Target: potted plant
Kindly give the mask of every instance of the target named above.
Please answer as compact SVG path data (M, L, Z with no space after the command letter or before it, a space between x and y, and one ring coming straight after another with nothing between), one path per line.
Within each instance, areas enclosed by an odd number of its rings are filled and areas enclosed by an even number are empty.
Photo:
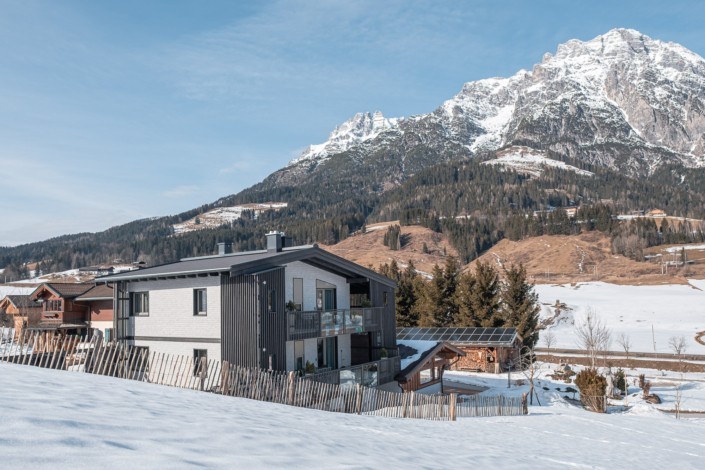
M306 374L311 374L315 373L316 369L313 363L309 361L307 361L304 370Z

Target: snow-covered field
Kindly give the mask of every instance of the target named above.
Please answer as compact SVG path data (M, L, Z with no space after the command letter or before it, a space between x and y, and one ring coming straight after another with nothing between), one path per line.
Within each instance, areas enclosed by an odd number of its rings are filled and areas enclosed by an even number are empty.
M621 332L628 334L633 344L632 352L645 352L673 353L668 344L670 338L683 336L687 343L687 354L705 354L705 347L694 340L696 333L705 331L705 280L690 280L690 285L630 286L609 284L600 282L580 283L573 285L536 285L535 290L539 296L542 306L542 318L552 317L555 312L553 306L558 300L568 306L569 310L562 312L550 329L556 334L556 348L579 348L575 332L575 323L583 320L587 309L592 308L612 332L613 341L610 349L615 350L621 349L615 340ZM546 346L540 339L538 347Z
M32 293L35 289L35 287L20 287L12 285L0 285L0 300L2 300L5 296L10 295L27 295Z
M529 416L485 418L461 418L456 423L369 417L321 412L97 376L0 364L0 388L3 394L0 452L3 468L276 468L562 468L570 467L619 468L701 468L705 457L705 426L703 420L680 420L655 412L595 415L565 403L556 393L541 391L543 407L531 407Z

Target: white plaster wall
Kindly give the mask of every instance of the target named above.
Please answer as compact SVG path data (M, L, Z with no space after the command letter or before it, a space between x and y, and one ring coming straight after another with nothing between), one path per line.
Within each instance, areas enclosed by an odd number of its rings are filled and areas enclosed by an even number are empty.
M294 358L295 352L294 341L287 341L286 346L286 370L291 371L295 370L295 356Z
M104 335L105 334L105 330L109 328L113 328L113 322L111 321L92 321L91 324L91 328L97 329L101 331Z
M206 349L208 352L208 360L221 360L221 345L218 343L181 342L167 341L150 341L134 340L134 346L145 346L149 347L150 356L154 353L174 355L175 356L184 356L192 361L194 349Z
M130 283L129 288L130 292L140 292L149 291L149 316L139 317L131 317L134 327L134 336L144 336L161 337L219 339L221 334L220 277L207 277ZM197 288L207 288L207 316L193 316L193 290Z
M336 285L337 309L350 309L350 286L345 278L299 261L286 264L285 275L285 303L293 299L293 278L303 278L303 299L304 301L303 310L306 311L316 310L316 281L317 279Z

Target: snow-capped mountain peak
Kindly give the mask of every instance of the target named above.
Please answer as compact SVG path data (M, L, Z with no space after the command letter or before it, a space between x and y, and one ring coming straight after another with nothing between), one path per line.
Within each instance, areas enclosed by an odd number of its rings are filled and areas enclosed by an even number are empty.
M373 113L368 112L355 114L352 118L339 125L331 132L327 141L321 144L311 145L297 158L291 161L290 164L294 164L306 160L322 160L331 155L343 152L356 145L371 139L379 135L383 131L396 126L398 119L393 118L389 119L384 117L380 110Z

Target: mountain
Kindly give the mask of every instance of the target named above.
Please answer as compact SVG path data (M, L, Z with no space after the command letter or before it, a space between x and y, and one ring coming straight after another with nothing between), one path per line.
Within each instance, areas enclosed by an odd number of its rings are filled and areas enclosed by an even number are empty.
M335 165L388 167L380 169L387 187L431 164L470 157L514 145L552 151L569 158L603 166L636 176L650 175L661 165L676 163L689 167L705 167L705 59L681 46L656 40L630 29L616 29L589 41L572 40L558 46L555 54L548 53L529 71L521 70L510 78L493 78L466 83L458 94L429 114L397 119L385 119L379 114L359 114L337 128L326 142L310 147L286 167L269 177L272 184L286 184L306 177L332 163L335 153L344 154L347 162Z
M463 261L475 259L505 237L515 240L537 235L569 235L596 227L612 236L615 250L638 260L645 248L657 244L705 241L704 231L645 222L611 224L614 214L659 208L674 216L705 219L705 60L680 45L654 40L634 30L616 29L589 41L568 40L529 71L523 70L508 78L493 78L466 83L459 93L428 114L388 119L379 112L359 113L335 129L324 143L309 146L297 159L246 190L177 215L133 222L95 234L68 235L37 243L0 249L0 266L13 276L21 276L28 263L40 263L43 271L57 271L119 259L154 264L214 252L217 241L231 240L237 250L261 249L266 230L284 230L299 243L321 242L331 246L372 223L397 220L403 225L421 225L445 236ZM545 215L555 207L580 206L584 224L568 220L564 211L535 218L534 211ZM276 201L276 210L251 210Z

